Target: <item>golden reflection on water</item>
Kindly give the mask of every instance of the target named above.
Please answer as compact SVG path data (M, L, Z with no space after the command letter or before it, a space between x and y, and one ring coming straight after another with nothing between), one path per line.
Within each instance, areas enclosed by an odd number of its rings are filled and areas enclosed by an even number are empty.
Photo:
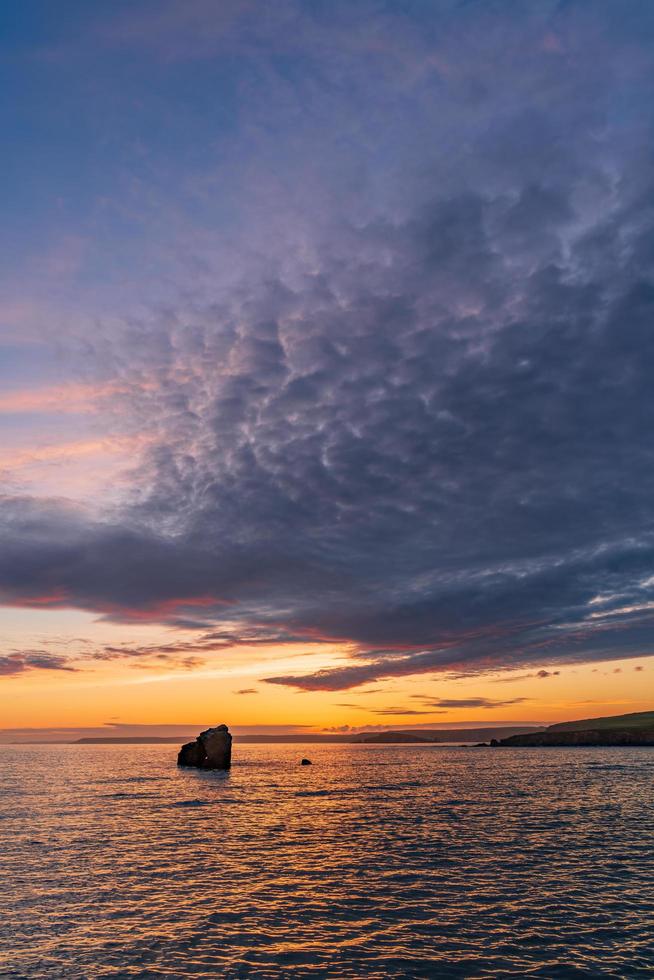
M152 977L522 977L633 977L654 975L654 860L652 847L654 751L643 749L484 750L405 746L237 746L230 774L177 770L175 746L0 746L2 949L0 976L21 978ZM303 753L314 759L311 768L298 765Z

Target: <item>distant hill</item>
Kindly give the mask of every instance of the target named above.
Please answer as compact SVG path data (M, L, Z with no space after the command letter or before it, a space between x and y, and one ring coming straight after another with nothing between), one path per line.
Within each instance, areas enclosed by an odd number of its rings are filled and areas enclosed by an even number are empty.
M406 731L390 731L361 734L348 739L353 742L372 744L405 743L422 744L476 742L492 738L496 739L514 735L541 732L543 728L535 726L508 726L501 727L470 729L453 729Z
M175 744L186 742L195 738L195 736L169 736L161 737L144 735L142 736L129 736L83 737L75 740L73 744Z
M408 744L434 744L436 740L419 734L406 732L382 732L369 735L361 736L351 740L355 743L362 744L387 744L391 743L396 744L401 743Z
M493 739L490 744L503 747L610 746L654 746L654 711L649 711L581 720L556 724L536 733L514 735L500 740Z
M234 735L234 742L260 744L353 744L403 744L484 743L492 740L494 744L511 746L582 745L654 745L654 711L649 711L560 723L545 728L534 726L510 726L489 728L404 730L363 733L319 733L264 735ZM86 737L78 739L75 744L180 744L194 739L194 734L183 736L130 736Z
M621 729L654 729L654 711L647 711L620 715L595 718L555 724L548 727L547 731L569 731L592 730Z
M308 734L304 735L289 734L285 735L233 735L234 743L260 743L264 744L289 743L326 743L353 742L352 736L335 734ZM194 740L197 734L189 734L185 735L159 737L153 736L118 736L84 737L76 740L74 744L180 744Z
M234 743L267 744L332 744L375 743L421 744L474 742L517 734L542 731L544 729L534 726L507 726L502 727L471 729L397 731L356 734L324 733L243 735L234 735ZM76 740L75 744L181 744L195 739L195 734L175 736L116 736L84 737Z

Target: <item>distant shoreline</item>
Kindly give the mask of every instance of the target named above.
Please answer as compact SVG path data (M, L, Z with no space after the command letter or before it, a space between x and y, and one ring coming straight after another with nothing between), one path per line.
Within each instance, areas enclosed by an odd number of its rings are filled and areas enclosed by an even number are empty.
M240 744L343 744L436 746L514 747L581 746L654 746L654 710L553 724L549 727L534 725L497 725L493 727L450 729L418 729L352 733L252 734L233 735L234 742ZM0 743L12 745L64 744L71 745L118 745L159 744L176 745L195 740L195 734L182 735L88 736L72 740L56 739L13 740Z
M416 749L445 749L460 745L466 748L476 745L475 739L456 738L449 742L404 742L398 739L381 742L367 742L360 740L347 742L334 739L328 739L318 742L314 739L289 739L279 738L272 741L256 738L241 739L234 737L234 743L252 745L365 745L373 747L388 745L398 745ZM180 745L194 739L195 735L184 735L179 738L153 739L144 738L138 739L116 739L100 738L91 740L73 742L40 740L28 742L0 742L0 748L4 745L74 745L78 746L109 745Z
M368 733L326 734L317 733L295 734L255 734L233 735L234 742L242 744L404 744L433 746L438 744L449 745L464 743L472 744L485 740L538 732L545 730L537 726L516 725L468 729L446 729L436 730L372 732ZM197 732L172 736L87 736L77 739L43 739L15 740L1 744L55 744L88 745L110 744L119 745L154 744L180 744L194 740Z
M508 748L539 747L654 747L654 712L646 711L614 716L602 717L555 724L543 730L527 733L516 733L507 737L492 737L490 747Z

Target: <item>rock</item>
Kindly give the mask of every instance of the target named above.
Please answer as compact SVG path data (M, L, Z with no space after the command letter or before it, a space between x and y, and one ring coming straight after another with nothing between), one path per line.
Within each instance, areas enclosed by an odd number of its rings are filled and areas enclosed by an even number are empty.
M178 755L178 765L193 767L202 767L206 755L202 745L198 738L198 740L183 745Z
M207 769L228 769L231 764L231 751L232 737L228 730L227 726L223 724L206 730L199 735L194 742L189 742L182 746L179 752L177 762L179 766Z
M308 765L312 765L312 761L306 758L303 758L300 764L304 766Z

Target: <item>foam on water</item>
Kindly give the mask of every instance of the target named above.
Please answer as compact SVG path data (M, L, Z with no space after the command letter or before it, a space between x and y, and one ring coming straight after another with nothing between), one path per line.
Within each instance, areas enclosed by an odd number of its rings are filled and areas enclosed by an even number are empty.
M654 974L654 751L646 749L531 749L497 750L402 746L311 746L312 767L300 767L300 746L237 746L230 775L176 769L176 746L0 746L0 908L0 977L27 980L86 980L92 978L357 978L651 978Z

